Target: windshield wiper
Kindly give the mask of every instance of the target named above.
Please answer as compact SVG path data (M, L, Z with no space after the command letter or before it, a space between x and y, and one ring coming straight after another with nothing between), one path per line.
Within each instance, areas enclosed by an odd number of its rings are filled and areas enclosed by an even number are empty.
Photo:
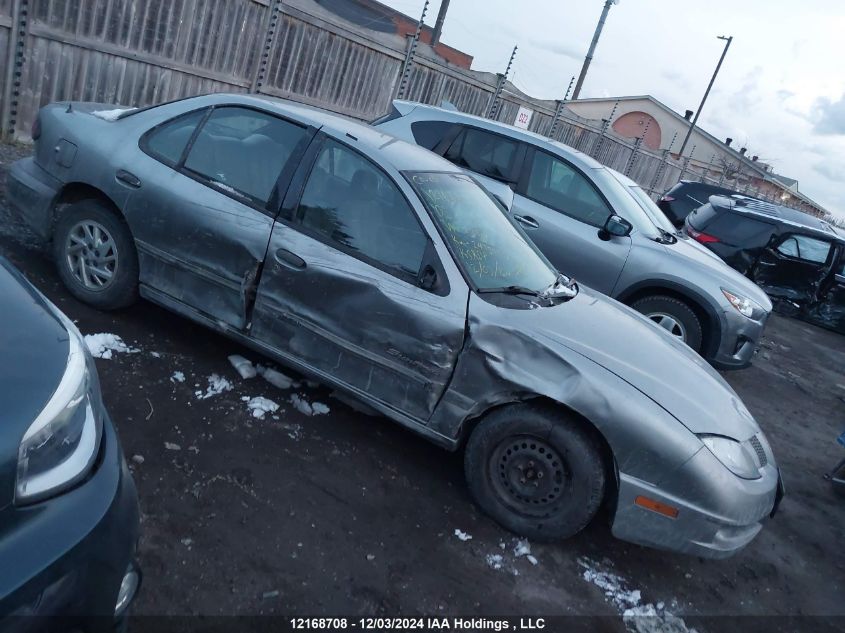
M547 299L548 297L545 292L536 290L526 287L515 285L508 285L510 286L478 289L478 294L499 294L522 295L528 295L543 299Z
M556 281L543 291L543 294L548 297L557 298L571 298L577 295L578 289L574 279L567 276L561 273L559 273Z
M656 227L660 232L661 236L656 240L665 244L672 244L677 243L678 239L677 235L669 232L664 229L660 227Z

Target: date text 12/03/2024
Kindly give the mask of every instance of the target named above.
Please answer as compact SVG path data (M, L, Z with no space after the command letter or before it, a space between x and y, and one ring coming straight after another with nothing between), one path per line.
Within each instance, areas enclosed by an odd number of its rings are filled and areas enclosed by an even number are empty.
M367 630L391 630L404 631L417 630L421 631L452 630L474 631L485 630L495 631L516 630L542 630L546 628L545 618L520 617L516 618L496 618L426 617L409 617L391 618L387 617L331 618L320 618L296 617L289 620L292 630L339 631L354 629Z

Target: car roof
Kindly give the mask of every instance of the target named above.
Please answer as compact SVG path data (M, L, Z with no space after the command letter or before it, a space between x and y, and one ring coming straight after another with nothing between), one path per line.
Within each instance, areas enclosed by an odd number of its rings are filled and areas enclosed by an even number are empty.
M456 173L462 173L461 169L436 154L415 144L402 141L367 124L356 121L351 118L304 104L280 98L263 95L251 95L232 93L218 93L204 97L213 104L237 104L252 105L285 115L312 126L332 135L382 162L387 162L400 171L434 171Z
M844 237L831 226L828 222L798 210L788 207L741 195L735 195L730 197L720 196L711 196L710 203L715 206L745 215L754 216L773 223L800 228L828 239L832 238L839 241L845 241Z
M537 133L522 129L509 124L454 110L416 102L396 100L393 104L437 115L440 119L447 121L465 121L469 123L474 123L483 128L498 131L508 136L536 146L543 147L563 155L569 160L583 169L591 169L602 168L603 165L591 157L560 142L548 138ZM409 109L406 113L410 113Z

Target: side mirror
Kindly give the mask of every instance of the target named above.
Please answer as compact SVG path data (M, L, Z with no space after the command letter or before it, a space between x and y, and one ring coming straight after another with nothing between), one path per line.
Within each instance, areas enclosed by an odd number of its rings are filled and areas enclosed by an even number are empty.
M419 275L419 284L421 288L427 291L432 291L437 287L438 276L436 271L432 265L428 264L424 266Z
M615 214L609 217L598 233L599 238L606 241L613 237L626 237L632 232L633 226L629 221Z

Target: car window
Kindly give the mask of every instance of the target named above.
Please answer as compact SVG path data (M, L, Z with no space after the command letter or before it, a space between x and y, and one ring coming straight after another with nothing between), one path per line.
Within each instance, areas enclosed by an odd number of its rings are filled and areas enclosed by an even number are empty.
M419 272L428 240L411 207L394 182L370 161L336 141L328 140L321 150L302 195L298 212L302 225L328 239L330 243L395 271L416 277Z
M829 242L803 235L792 235L783 241L777 248L781 254L814 263L822 263L826 262L831 246Z
M740 244L748 246L765 245L769 240L773 230L773 225L753 218L743 216L734 212L725 212L713 220L707 227L707 233L731 244Z
M260 204L268 202L283 167L306 132L304 128L260 111L239 107L222 107L214 110L203 126L196 138L185 161L184 167L200 176L227 193L240 195Z
M612 211L589 181L578 171L567 163L545 152L537 150L533 153L525 196L539 203L550 207L583 222L599 227L603 225Z
M446 134L455 124L441 121L418 121L411 124L411 130L417 144L432 151L440 142L444 138Z
M143 150L170 166L175 166L179 161L185 148L195 129L207 112L207 109L201 109L188 114L182 115L152 129L145 137L143 143Z
M473 128L465 127L452 143L443 156L455 164L464 167L485 176L501 180L506 180L511 177L518 147L518 143L495 134Z
M409 173L409 179L440 228L454 255L475 287L481 290L517 286L539 290L545 289L557 280L557 273L532 243L485 190L464 173Z

